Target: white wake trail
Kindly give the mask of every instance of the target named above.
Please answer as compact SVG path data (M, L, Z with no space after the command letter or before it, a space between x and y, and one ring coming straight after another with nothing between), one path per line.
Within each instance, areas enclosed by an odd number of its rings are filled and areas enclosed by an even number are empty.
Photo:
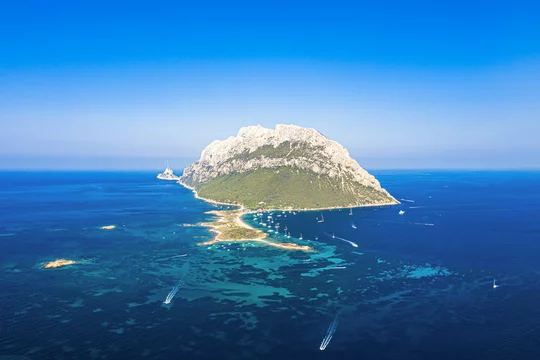
M328 236L332 237L333 239L337 239L348 243L354 247L358 247L358 244L355 243L351 241L334 235L330 235L329 233L324 233Z
M171 301L179 290L180 286L182 282L183 281L179 281L177 285L170 291L166 298L164 302L164 304L170 304Z
M320 350L325 350L325 349L330 342L336 330L339 323L339 322L336 315L333 322L332 322L327 331L326 335L323 339L320 346Z

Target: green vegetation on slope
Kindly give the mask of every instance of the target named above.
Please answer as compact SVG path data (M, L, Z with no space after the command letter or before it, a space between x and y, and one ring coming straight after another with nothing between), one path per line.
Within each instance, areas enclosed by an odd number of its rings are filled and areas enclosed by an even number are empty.
M231 226L227 228L221 228L222 234L220 237L221 239L225 240L229 239L234 240L249 239L253 239L260 238L261 234L255 230L245 228L238 226Z
M262 157L271 158L285 158L289 157L291 158L310 157L314 151L321 150L323 149L320 147L315 147L307 148L299 143L286 141L275 147L272 145L268 145L262 146L250 153L246 152L235 156L230 159L230 161L239 160L250 160Z
M345 190L341 188L341 180L332 180L329 176L318 175L314 172L287 167L272 169L265 168L243 173L234 173L217 177L197 186L198 194L202 197L222 202L241 204L249 208L254 209L261 207L270 208L292 208L296 209L357 206L384 203L390 203L394 201L385 194L351 181L345 181L348 186Z

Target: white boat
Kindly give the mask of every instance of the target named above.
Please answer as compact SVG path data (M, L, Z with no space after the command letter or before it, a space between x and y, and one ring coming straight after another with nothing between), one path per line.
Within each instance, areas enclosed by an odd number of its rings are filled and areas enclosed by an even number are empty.
M335 234L334 235L333 233L332 238L335 238Z
M167 163L167 167L164 172L157 175L157 178L161 180L179 180L179 177L174 174L172 169L169 166L168 161Z
M405 212L402 210L400 210L399 213L399 215L403 215Z
M494 278L493 283L493 287L494 289L499 287L500 286L496 284L496 280Z
M302 240L303 240L303 237L301 233L299 239Z
M357 229L357 226L354 224L353 224L350 226L354 229Z
M352 208L350 208L350 210L349 215L352 216L353 215Z
M287 235L287 238L290 238L290 231Z
M321 223L324 222L324 218L322 212L321 215L321 219L317 221Z

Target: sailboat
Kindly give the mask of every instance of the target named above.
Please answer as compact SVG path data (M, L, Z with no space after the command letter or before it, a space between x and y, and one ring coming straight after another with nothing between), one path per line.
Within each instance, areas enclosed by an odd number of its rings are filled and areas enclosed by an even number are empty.
M350 208L350 210L349 215L352 216L353 215L352 208Z
M317 221L320 223L324 222L324 218L322 212L321 215L321 219Z
M494 278L493 283L493 287L494 289L499 287L500 286L496 284L496 280Z

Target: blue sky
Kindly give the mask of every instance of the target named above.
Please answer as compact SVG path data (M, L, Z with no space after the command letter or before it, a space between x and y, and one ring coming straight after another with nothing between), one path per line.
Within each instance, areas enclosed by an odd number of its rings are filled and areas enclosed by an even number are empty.
M196 158L209 142L236 134L240 127L259 124L272 128L278 122L313 127L345 146L365 168L540 168L540 6L532 2L397 2L181 2L37 2L19 1L2 4L0 23L0 168L160 168L167 159L177 168Z

